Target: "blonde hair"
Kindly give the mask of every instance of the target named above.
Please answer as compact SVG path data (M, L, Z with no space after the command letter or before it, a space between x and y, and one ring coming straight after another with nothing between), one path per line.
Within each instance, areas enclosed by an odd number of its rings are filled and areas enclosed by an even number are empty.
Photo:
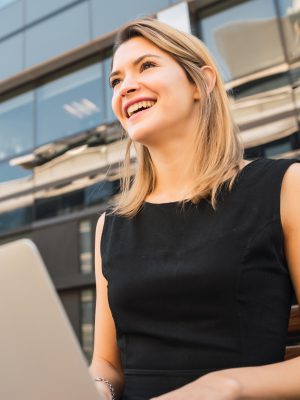
M205 198L210 200L212 207L216 210L218 193L224 183L230 191L239 170L239 165L243 156L243 150L237 134L238 130L233 120L230 109L229 100L220 75L213 59L202 41L192 35L178 30L166 24L152 18L141 18L128 23L119 30L115 43L113 54L124 43L134 37L143 37L162 50L169 54L184 70L188 79L196 85L201 94L201 99L199 103L199 117L197 121L197 132L194 149L190 159L193 167L191 172L194 176L194 184L188 198L182 201L182 205L188 201L196 203ZM123 164L123 172L121 182L121 192L112 208L112 212L123 216L130 217L136 215L141 208L147 196L155 189L156 183L155 167L148 149L145 145L134 142L129 137ZM216 83L212 91L208 93L205 77L201 69L204 65L211 66L216 73ZM137 167L134 177L131 176L130 159L130 151L132 144L136 150Z

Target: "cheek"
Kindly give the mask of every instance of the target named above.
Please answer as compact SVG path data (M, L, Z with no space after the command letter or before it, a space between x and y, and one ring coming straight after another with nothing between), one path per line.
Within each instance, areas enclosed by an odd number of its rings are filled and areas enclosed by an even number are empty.
M117 118L119 118L120 111L118 107L120 107L119 103L121 102L115 97L117 96L113 96L111 102L111 106L113 111Z

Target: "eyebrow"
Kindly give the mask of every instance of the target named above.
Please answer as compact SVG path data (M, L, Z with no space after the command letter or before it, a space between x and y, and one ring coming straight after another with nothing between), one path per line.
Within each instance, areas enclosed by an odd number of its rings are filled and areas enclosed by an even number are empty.
M145 54L141 56L136 59L133 63L134 66L138 64L145 58L150 57L161 58L163 58L159 56L154 54ZM114 71L110 74L109 79L109 80L114 76L120 74L120 72L121 71L117 70L115 71Z

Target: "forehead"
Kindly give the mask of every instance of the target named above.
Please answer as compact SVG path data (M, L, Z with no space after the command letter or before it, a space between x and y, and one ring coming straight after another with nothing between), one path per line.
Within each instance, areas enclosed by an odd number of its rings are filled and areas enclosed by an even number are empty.
M130 64L139 57L145 54L150 54L157 55L161 57L170 58L168 54L152 43L148 40L142 37L136 37L131 39L130 39L122 44L116 51L113 58L112 71L123 68L125 66Z

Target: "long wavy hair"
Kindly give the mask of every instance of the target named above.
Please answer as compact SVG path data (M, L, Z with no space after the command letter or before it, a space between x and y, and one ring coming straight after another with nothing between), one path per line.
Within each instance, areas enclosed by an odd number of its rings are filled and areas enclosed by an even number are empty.
M208 50L201 40L190 34L183 32L155 19L146 17L132 21L121 27L117 34L113 51L113 57L118 48L127 41L135 37L143 37L159 48L167 53L181 66L190 82L196 85L201 94L197 124L197 131L193 152L190 156L191 173L193 177L193 186L187 198L182 201L182 205L189 201L196 203L207 198L216 210L218 194L221 188L225 184L228 190L231 190L236 177L239 171L239 165L243 157L243 149L238 137L238 130L231 113L229 100L222 79L214 61ZM145 145L135 142L128 138L124 160L122 167L121 192L111 209L112 213L128 217L132 217L138 213L148 195L155 190L156 182L156 172L149 150ZM204 73L201 69L204 65L211 66L216 73L216 82L212 92L208 92ZM135 172L132 177L131 150L133 145L136 156Z

